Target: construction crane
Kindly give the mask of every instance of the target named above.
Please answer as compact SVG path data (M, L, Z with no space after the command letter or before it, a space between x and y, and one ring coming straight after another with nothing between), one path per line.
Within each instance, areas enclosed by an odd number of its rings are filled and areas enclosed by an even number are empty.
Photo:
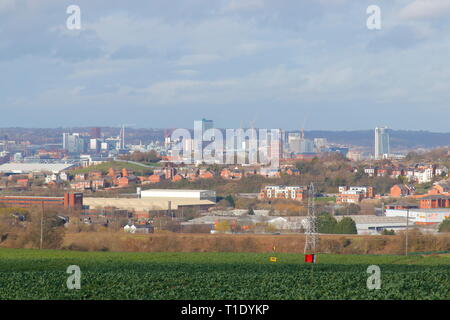
M125 149L125 127L135 126L137 124L123 124L119 126L121 127L120 132L118 137L119 141L119 149Z

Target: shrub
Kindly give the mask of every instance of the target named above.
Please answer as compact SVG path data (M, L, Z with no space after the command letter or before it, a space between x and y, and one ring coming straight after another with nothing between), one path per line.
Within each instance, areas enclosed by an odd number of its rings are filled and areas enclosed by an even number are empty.
M323 233L330 234L335 233L336 226L337 224L337 220L332 216L327 213L324 213L318 217L317 226L317 228L319 233Z
M448 218L444 220L439 226L439 232L444 232L442 233L449 232L450 232L450 219Z
M335 233L340 234L357 234L357 230L355 222L349 217L345 217L340 221L338 222L335 229Z

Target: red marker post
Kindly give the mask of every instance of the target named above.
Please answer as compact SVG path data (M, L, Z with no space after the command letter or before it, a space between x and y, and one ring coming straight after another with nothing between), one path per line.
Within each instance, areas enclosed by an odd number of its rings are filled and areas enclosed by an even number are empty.
M305 254L305 263L311 263L315 264L316 262L316 254Z
M315 254L305 254L305 263L311 263L311 284L313 284L314 280L314 267L313 269L314 264L316 264L317 259L317 255Z

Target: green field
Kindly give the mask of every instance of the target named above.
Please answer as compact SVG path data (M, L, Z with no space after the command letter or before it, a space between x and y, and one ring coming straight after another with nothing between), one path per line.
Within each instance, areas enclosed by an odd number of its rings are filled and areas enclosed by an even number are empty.
M0 299L206 299L414 299L449 299L450 259L449 255L423 256L333 255L325 254L320 255L312 273L312 265L303 263L303 255L293 254L276 254L278 262L269 262L270 254L242 253L131 253L109 252L85 252L18 249L0 249ZM82 273L80 290L69 290L66 286L67 276L66 270L69 265L79 265ZM368 266L375 264L381 268L381 290L368 290L365 284L369 275L366 271Z

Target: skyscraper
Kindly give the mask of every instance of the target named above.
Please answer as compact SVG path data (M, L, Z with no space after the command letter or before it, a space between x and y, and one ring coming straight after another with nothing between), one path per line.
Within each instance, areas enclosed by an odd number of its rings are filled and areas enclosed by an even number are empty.
M214 128L213 121L214 120L208 120L203 118L201 121L203 134L206 130Z
M193 145L194 153L196 156L196 160L202 159L203 157L203 151L204 147L210 143L214 139L204 139L204 135L207 130L214 128L212 120L208 120L203 118L202 120L198 120L194 121L194 143Z
M387 157L390 153L389 133L389 129L386 127L379 127L375 128L375 159L381 159L386 155Z
M74 134L67 133L63 133L63 149L68 151L70 153L82 153L86 151L87 147L87 140L82 137L79 133L72 133Z

